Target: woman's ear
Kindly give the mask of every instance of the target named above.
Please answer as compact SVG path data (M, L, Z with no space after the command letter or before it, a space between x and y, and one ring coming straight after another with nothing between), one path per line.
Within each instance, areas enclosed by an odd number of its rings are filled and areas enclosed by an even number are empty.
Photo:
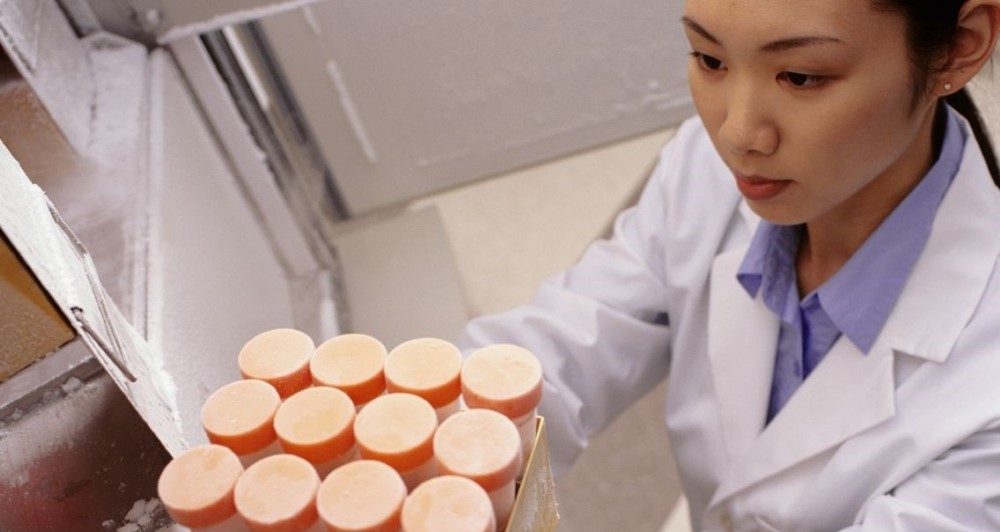
M959 13L958 26L955 38L941 69L935 77L936 84L932 91L943 96L957 91L965 86L991 58L1000 34L1000 0L968 0Z

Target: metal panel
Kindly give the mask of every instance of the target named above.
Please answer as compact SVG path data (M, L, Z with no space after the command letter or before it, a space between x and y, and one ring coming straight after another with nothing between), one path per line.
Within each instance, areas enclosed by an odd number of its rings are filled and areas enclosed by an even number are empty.
M163 445L178 451L182 446L171 407L160 400L154 359L149 358L144 342L119 313L98 279L97 267L79 239L7 150L0 148L0 229L76 331L77 339L0 384L0 522L0 530L95 530L123 523L134 501L155 497L155 480L169 456ZM129 208L115 202L109 191L142 189L145 176L132 165L143 157L135 151L145 130L133 115L123 142L121 118L139 110L142 98L130 98L128 89L107 94L114 99L114 112L106 106L108 99L86 104L87 111L95 113L93 125L100 133L88 147L86 165L72 160L62 175L51 171L45 181L47 189L70 205L76 191L77 206L94 201L88 208L71 210L90 240L110 242L115 251L101 261L119 272L129 272L136 248L126 245L137 205L145 196L132 194ZM124 45L125 56L119 41L96 39L87 44L99 58L88 54L85 65L98 64L109 80L142 79L145 50ZM105 149L122 150L111 154L122 167L117 173L106 167ZM33 138L38 144L23 149L45 153L45 139ZM147 524L166 521L153 507ZM29 120L18 123L27 130L38 124ZM5 130L7 139L19 131ZM3 102L6 117L11 101ZM141 81L134 92L143 94ZM117 294L132 302L129 293ZM103 214L98 221L88 215Z
M408 212L346 232L333 241L340 252L344 290L353 330L375 336L390 349L407 340L427 336L448 339L457 337L469 317L465 309L460 282L447 236L436 208L427 208L414 212Z
M98 0L90 0L91 10L99 18L106 29L146 42L163 44L217 30L229 25L239 24L313 3L319 0ZM77 0L61 0L71 5Z
M0 136L31 180L42 188L93 257L97 272L106 290L128 320L143 334L145 329L146 240L146 211L148 180L146 145L142 139L147 133L146 101L147 53L143 46L110 34L97 33L81 42L87 49L87 63L95 80L96 98L86 104L90 118L91 138L86 150L76 157L61 157L59 139L36 133L48 129L47 118L38 114L23 114L23 109L34 106L37 96L32 92L17 88L23 95L16 99L0 98ZM14 94L16 90L9 88L5 95Z
M30 84L44 108L51 116L70 145L77 151L83 153L90 139L91 108L95 97L94 80L92 76L85 46L79 42L71 27L54 0L7 0L0 3L0 43L21 76Z
M329 165L350 212L355 215L526 165L670 125L693 112L687 89L686 44L679 21L683 4L646 1L624 4L610 0L469 2L371 0L363 2L324 2L259 21Z
M100 372L88 379L73 377L59 381L33 404L0 421L0 531L88 531L115 530L127 523L126 517L137 502L150 500L156 496L157 479L169 456L107 374ZM140 503L141 511L129 518L137 524L132 530L152 530L170 522L161 505L151 504L148 513ZM76 341L64 350L88 351L81 341ZM137 526L141 519L146 526Z
M202 0L159 0L164 23L157 29L157 41L162 44L169 43L177 39L220 29L225 26L245 23L314 3L318 0L215 0L209 3Z
M235 169L240 175L262 218L273 235L272 239L277 251L276 255L292 276L311 274L319 267L309 248L309 244L298 227L294 216L286 204L260 149L254 141L231 96L199 39L194 36L173 42L170 49L200 102L222 145L226 150Z
M260 223L242 191L241 186L169 54L161 49L151 53L150 150L151 181L148 340L162 355L167 372L173 377L182 430L190 445L206 441L200 422L200 407L211 392L240 377L235 358L243 344L258 333L270 328L295 326L289 282Z
M78 337L84 341L168 449L177 453L183 446L170 398L165 396L156 359L150 356L145 343L113 304L100 282L91 256L42 192L27 179L17 162L5 148L0 148L0 188L5 192L0 197L0 225L14 249L27 265L63 315L68 318Z

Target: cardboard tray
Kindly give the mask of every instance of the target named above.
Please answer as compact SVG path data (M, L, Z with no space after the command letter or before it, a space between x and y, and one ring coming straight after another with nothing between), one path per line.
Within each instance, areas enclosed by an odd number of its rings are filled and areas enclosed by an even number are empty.
M544 418L538 417L536 421L536 436L527 463L524 475L517 492L514 507L506 528L507 532L546 532L555 531L559 517L555 495L555 487L552 473L548 443L545 432Z

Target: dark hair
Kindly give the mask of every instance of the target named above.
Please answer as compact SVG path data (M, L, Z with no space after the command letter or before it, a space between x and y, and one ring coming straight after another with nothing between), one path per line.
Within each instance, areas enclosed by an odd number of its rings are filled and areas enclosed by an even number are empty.
M919 98L922 91L928 90L927 81L934 68L935 63L947 54L956 36L959 13L966 0L870 0L873 8L896 12L905 17L907 25L907 37L911 63L914 69L914 99ZM975 105L965 88L946 97L945 101L966 118L979 145L994 182L1000 188L1000 170L985 126Z

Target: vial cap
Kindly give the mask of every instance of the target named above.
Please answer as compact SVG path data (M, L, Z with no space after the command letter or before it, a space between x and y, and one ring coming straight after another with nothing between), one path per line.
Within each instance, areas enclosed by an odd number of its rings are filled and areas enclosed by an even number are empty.
M237 512L234 503L234 490L238 479L244 470L237 456L228 448L213 443L189 449L169 462L162 472L158 482L158 495L169 515L178 523L187 527L207 527L223 522Z
M335 388L327 387L313 387L301 391L285 400L277 410L274 420L275 431L284 451L301 457L315 465L322 464L339 457L351 450L355 442L353 431L355 408L347 394Z
M417 395L425 399L436 409L445 406L456 400L461 394L460 374L462 365L461 351L448 341L432 338L419 338L402 343L390 352L385 361L385 374L387 390L391 392L403 392Z
M363 405L385 392L385 382L383 369L387 351L383 344L371 336L360 334L345 334L333 338L321 344L315 351L310 362L310 368L314 384L335 387L347 393L355 405Z
M283 328L270 330L259 334L246 343L239 353L238 362L242 376L247 379L259 379L272 384L283 399L309 386L312 380L309 368L309 362L315 346L311 338L303 332L293 329Z
M513 419L520 418L531 413L539 404L542 394L542 368L536 357L528 350L518 346L507 344L497 344L482 348L472 353L464 362L461 374L462 393L466 403L471 408L485 408L497 411Z
M241 380L223 386L210 395L203 405L201 413L202 424L210 442L228 447L238 455L244 455L259 451L274 442L276 437L273 425L274 416L281 402L278 392L268 383L257 380Z
M315 468L302 458L286 453L265 458L251 465L238 480L235 490L235 505L240 515L252 530L264 532L295 530L304 530L313 525L318 518L315 502L320 480Z
M471 479L488 491L493 491L515 480L521 466L521 441L518 429L510 419L495 411L484 409L473 409L454 414L442 423L434 436L434 454L441 474L453 474Z
M433 457L433 439L437 424L437 417L434 409L426 400L414 395L403 393L391 393L375 399L366 405L357 415L354 426L356 439L361 457L385 462L402 474L424 464Z
M328 529L338 531L365 532L374 532L386 530L398 530L400 526L400 516L407 491L405 484L398 472L384 463L373 460L361 460L343 465L330 473L320 486L317 498L318 512Z
M484 489L469 479L448 475L434 478L424 482L411 493L404 503L402 514L403 529L407 532L492 532L496 530L496 520L490 498Z

